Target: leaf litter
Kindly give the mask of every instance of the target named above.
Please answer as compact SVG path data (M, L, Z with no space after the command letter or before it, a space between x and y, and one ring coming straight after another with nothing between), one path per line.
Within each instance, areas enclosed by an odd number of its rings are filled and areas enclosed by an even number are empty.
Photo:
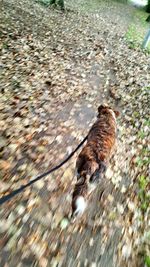
M6 1L1 2L1 59L0 63L1 87L0 105L1 115L0 163L1 169L0 176L1 192L17 188L28 181L34 176L50 168L62 160L69 151L73 149L86 134L91 124L94 120L98 105L104 101L119 109L121 114L118 123L118 140L117 151L112 160L105 180L92 197L87 214L75 225L70 224L68 218L70 211L71 196L75 177L74 169L75 165L75 158L71 159L62 169L42 180L2 207L0 212L1 220L0 224L1 250L8 253L11 257L6 258L1 254L0 262L12 267L19 261L22 266L30 266L35 262L40 266L76 266L82 264L93 266L103 266L109 252L113 250L111 257L115 257L114 266L140 266L141 262L149 255L149 207L148 203L149 191L147 182L149 158L148 138L149 132L149 111L150 61L149 56L138 49L130 49L123 38L126 28L124 20L130 21L132 12L125 8L125 18L116 4L110 13L102 4L96 12L82 12L76 7L73 12L68 12L64 14L43 7L33 1ZM117 14L116 19L120 24L114 23L114 14Z

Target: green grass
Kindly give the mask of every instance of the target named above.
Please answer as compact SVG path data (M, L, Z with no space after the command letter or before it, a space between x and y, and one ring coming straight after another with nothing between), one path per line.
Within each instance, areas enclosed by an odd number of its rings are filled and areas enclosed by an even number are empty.
M146 267L150 267L150 256L145 256L144 262L145 262Z
M148 177L146 177L143 175L142 174L139 178L139 194L138 194L140 202L140 210L141 208L142 212L146 212L147 209L149 205L150 199L150 195L148 193L148 188L147 190L148 182Z
M141 47L143 41L148 29L149 25L150 24L146 22L146 19L148 15L144 10L138 8L134 10L133 15L133 20L130 26L129 27L127 32L125 36L126 39L129 44L129 47L133 48L140 47ZM145 50L149 53L150 53L150 42Z
M48 6L50 5L51 0L36 0L34 1L43 5Z
M150 127L150 119L146 119L148 120L145 120L144 125L145 125Z
M143 175L141 175L138 182L139 184L139 191L138 196L140 205L139 207L143 215L142 217L143 223L144 225L144 218L149 206L150 200L150 195L148 191L148 188L149 178ZM148 232L144 230L143 236L146 236L146 238L144 242L141 246L141 253L140 253L142 257L144 265L142 266L146 267L150 267L150 256L147 254L149 254L147 250L147 245L145 244L149 243L150 237L150 232Z
M2 45L3 50L4 49L8 49L9 47L8 43L4 42Z

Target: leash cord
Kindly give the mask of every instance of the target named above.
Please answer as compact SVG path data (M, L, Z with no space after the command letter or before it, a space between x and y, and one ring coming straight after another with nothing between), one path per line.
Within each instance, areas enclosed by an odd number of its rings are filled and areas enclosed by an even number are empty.
M88 136L86 136L80 143L76 148L75 150L70 153L66 159L65 159L59 164L54 167L48 171L40 175L33 179L29 182L26 184L15 190L14 190L8 194L3 196L3 197L0 198L0 205L1 205L8 201L16 195L20 193L25 189L30 186L34 183L46 176L62 167L77 151L84 143L87 139Z

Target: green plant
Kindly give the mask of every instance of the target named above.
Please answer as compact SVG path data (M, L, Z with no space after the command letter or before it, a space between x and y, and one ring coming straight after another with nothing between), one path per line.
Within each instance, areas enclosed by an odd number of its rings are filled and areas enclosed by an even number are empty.
M8 49L9 47L8 43L4 42L6 43L3 43L3 47L4 49Z
M138 132L138 137L142 139L144 139L146 134L145 133L145 132L141 130L141 131Z
M146 266L146 267L150 267L150 256L147 256L146 254L144 261L144 262Z
M43 5L48 6L50 5L51 0L37 0L35 1Z
M147 189L148 182L148 178L143 175L142 174L139 178L139 198L141 205L140 207L143 212L145 212L147 209L149 205L150 198L150 194L149 196Z

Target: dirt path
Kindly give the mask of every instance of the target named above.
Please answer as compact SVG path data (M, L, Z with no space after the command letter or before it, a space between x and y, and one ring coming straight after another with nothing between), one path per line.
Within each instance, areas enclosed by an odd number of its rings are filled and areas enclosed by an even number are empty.
M93 195L87 213L77 224L71 225L67 219L70 209L71 194L74 182L74 170L75 158L59 171L39 182L9 203L3 206L0 212L0 235L1 239L0 266L20 267L37 266L41 267L70 266L112 267L123 266L134 267L134 260L141 251L146 255L149 248L147 238L142 239L143 231L146 237L148 226L149 208L144 209L144 218L141 209L142 201L138 194L139 189L139 176L147 177L148 167L148 152L147 148L148 138L148 87L150 82L148 61L150 57L138 50L129 49L123 37L132 16L132 11L126 5L122 15L122 5L108 3L109 10L102 3L96 11L97 3L90 9L80 0L82 11L78 13L77 2L74 11L63 14L57 11L52 11L30 1L16 1L1 2L1 58L0 66L1 76L1 111L2 115L0 121L2 137L1 142L1 177L0 184L3 191L15 188L24 183L33 176L58 162L77 145L87 132L96 115L97 106L104 101L116 107L122 112L118 122L118 145L117 152L113 158L105 180ZM140 267L142 258L137 258ZM118 258L126 260L120 263ZM69 2L71 9L73 4Z

